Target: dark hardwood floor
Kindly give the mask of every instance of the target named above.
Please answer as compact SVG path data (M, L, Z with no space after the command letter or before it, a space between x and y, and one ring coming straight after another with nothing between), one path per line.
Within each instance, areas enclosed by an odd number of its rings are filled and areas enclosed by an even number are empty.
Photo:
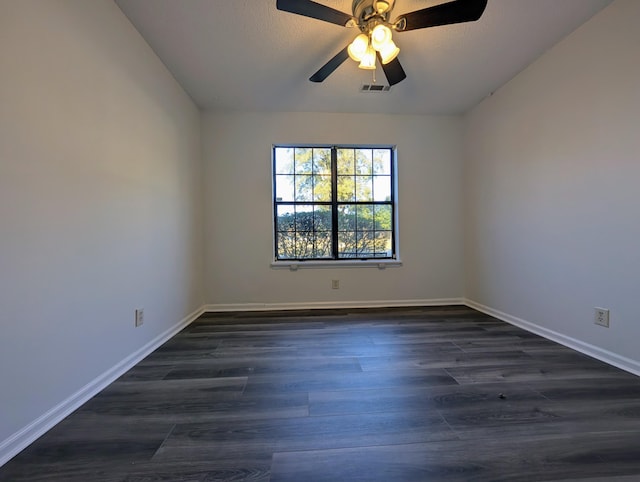
M0 469L1 481L270 481L274 482L361 481L640 481L640 378L465 307L452 307L217 314L204 315Z

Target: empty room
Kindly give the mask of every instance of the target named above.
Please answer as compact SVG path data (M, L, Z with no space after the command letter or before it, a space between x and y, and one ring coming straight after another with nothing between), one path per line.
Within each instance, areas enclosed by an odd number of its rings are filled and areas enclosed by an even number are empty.
M261 481L640 481L640 315L634 300L640 286L640 28L640 1L631 0L0 0L0 481Z

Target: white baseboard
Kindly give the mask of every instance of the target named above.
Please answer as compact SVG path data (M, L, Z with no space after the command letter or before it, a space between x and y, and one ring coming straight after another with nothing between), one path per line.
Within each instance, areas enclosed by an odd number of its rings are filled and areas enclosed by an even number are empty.
M508 314L481 304L471 300L465 299L464 302L469 307L526 330L558 343L611 365L636 375L640 376L640 362L587 343L580 340L541 326L534 323Z
M39 417L29 424L0 443L0 467L57 424L91 398L105 388L161 345L200 316L205 311L203 306L187 316L174 326L162 333L135 352L90 382L68 398Z
M246 311L275 311L298 310L323 309L367 308L403 307L424 306L465 305L464 298L443 298L441 299L397 300L342 301L312 302L278 303L249 303L227 304L209 304L204 307L204 312L223 312Z

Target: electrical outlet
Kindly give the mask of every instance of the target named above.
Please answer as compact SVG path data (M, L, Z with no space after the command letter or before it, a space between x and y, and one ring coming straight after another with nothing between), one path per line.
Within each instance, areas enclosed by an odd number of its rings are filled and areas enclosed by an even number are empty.
M332 289L339 289L339 280L332 280L331 285Z
M144 310L141 308L135 310L135 327L138 327L144 324Z
M601 326L609 328L609 310L607 309L595 307L594 310L594 323Z

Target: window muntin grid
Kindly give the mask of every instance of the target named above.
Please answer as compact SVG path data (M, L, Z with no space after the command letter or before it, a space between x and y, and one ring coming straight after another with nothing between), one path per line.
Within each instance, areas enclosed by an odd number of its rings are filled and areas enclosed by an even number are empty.
M345 146L274 146L273 155L275 261L395 259L395 211L394 172L395 152L393 147Z

